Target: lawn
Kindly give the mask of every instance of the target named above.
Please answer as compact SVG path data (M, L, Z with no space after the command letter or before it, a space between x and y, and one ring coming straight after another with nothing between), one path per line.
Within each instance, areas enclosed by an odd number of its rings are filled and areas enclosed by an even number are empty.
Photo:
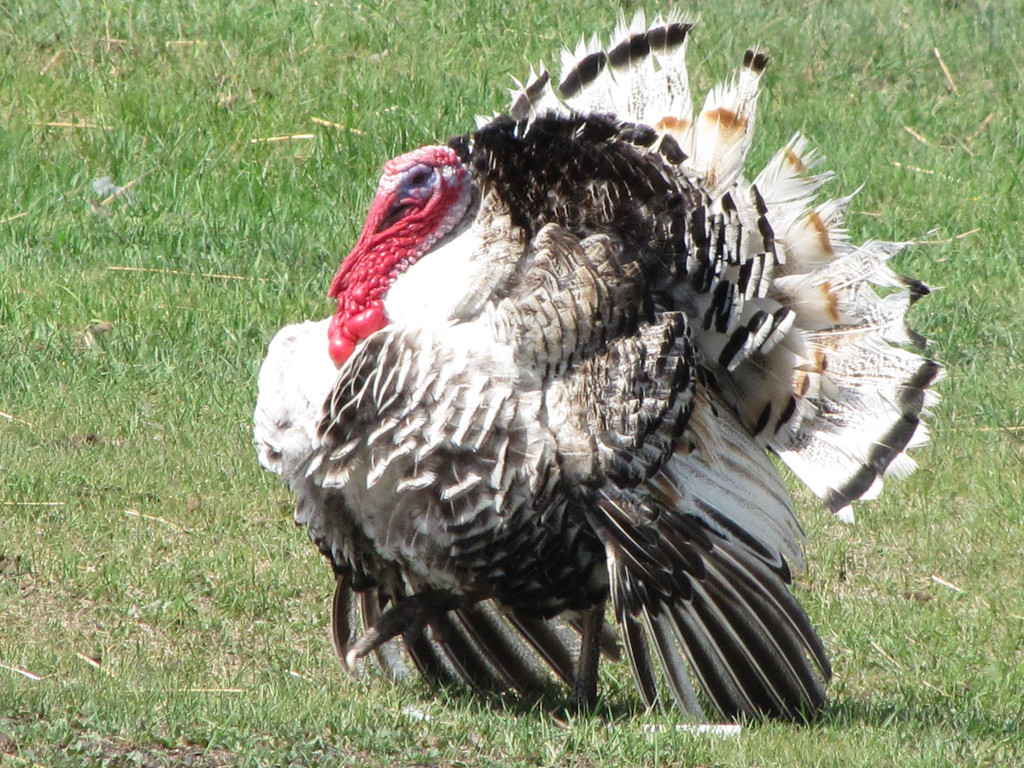
M602 668L603 709L593 717L567 719L559 713L560 692L535 702L370 678L353 682L335 663L326 629L332 575L292 519L289 492L257 466L250 433L256 374L267 341L281 324L330 314L326 286L361 225L382 162L395 154L473 128L473 116L503 109L510 81L585 33L610 31L620 10L614 3L474 0L366 2L21 0L0 5L0 766L324 765L481 766L1024 766L1024 267L1020 202L1024 189L1024 12L1015 0L688 2L683 8L700 21L690 51L691 80L698 95L733 71L748 46L759 44L771 54L750 167L755 170L798 129L824 151L837 196L861 186L848 221L853 236L920 241L898 256L896 267L941 289L913 309L912 322L948 369L929 447L917 452L920 471L859 510L856 526L832 521L809 494L796 492L808 536L808 567L794 585L834 660L833 708L813 727L753 723L730 739L678 731L676 710L642 713L625 665Z

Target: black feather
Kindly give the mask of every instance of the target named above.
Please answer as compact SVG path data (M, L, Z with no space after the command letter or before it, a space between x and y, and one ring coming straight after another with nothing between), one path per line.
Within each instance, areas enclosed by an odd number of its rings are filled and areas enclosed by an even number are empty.
M607 56L602 50L583 57L570 71L559 85L559 90L563 98L570 99L579 94L583 89L597 78L603 70L607 62Z

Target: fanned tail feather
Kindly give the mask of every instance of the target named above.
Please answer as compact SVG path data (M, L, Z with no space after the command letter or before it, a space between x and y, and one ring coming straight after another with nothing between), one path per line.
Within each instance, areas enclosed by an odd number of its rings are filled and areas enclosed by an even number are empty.
M665 672L671 694L681 706L699 715L700 706L683 667L688 665L712 703L726 712L804 715L824 706L822 680L829 676L828 661L806 617L788 592L785 561L801 564L800 531L779 476L763 454L766 449L777 454L839 518L852 521L852 501L874 498L887 474L903 476L915 468L907 452L927 441L925 419L938 398L931 387L944 376L941 366L919 353L925 341L905 325L907 309L930 290L922 282L896 274L887 263L907 243L851 242L843 218L854 194L818 201L818 194L834 174L817 170L823 158L797 133L750 182L743 169L752 140L760 80L768 58L757 50L747 51L736 79L713 88L695 118L684 57L693 24L659 17L649 26L640 13L628 22L623 18L607 48L592 42L564 55L558 84L543 69L514 94L513 117L531 119L542 112L597 112L653 127L662 137L652 152L674 142L686 180L702 193L705 205L694 213L683 283L674 295L688 315L704 368L690 430L673 459L647 483L652 503L675 511L668 518L697 521L709 543L702 576L695 569L674 588L672 570L692 568L692 556L674 558L649 540L639 513L621 500L605 505L603 522L613 602L636 683L648 706L657 698L654 656ZM713 456L735 457L715 464Z
M876 495L885 473L905 474L914 466L905 452L927 439L923 419L937 399L930 389L942 376L942 368L919 354L893 345L923 346L923 340L904 324L909 305L930 290L923 283L894 273L887 261L906 244L872 241L859 246L851 243L843 218L853 195L817 201L817 195L833 174L816 170L823 158L797 133L751 182L743 178L743 165L752 140L760 78L768 58L757 50L747 51L736 79L712 89L694 121L684 58L692 23L658 18L648 26L640 13L629 22L622 20L607 49L593 43L563 57L560 110L607 112L622 120L649 124L688 155L682 166L684 174L706 197L705 210L697 212L693 226L693 250L687 262L688 284L680 289L680 300L703 327L696 341L725 400L762 445L779 454L831 510L849 519L851 501ZM545 92L545 104L558 98L552 91Z
M546 112L565 114L570 112L611 114L624 121L648 124L680 141L687 135L691 125L692 104L685 62L686 45L693 23L682 21L671 15L666 19L660 16L648 27L641 12L629 22L622 18L610 45L604 47L595 39L586 44L581 40L574 51L563 51L560 76L555 84L550 73L543 65L537 72L532 69L525 85L517 82L517 88L513 90L509 114L516 119L531 119Z
M942 367L902 345L923 347L923 339L905 325L905 315L912 303L930 291L922 282L900 276L887 263L906 244L871 241L859 246L850 242L842 220L852 195L814 205L815 194L827 177L807 173L817 158L801 159L806 143L797 136L758 177L768 187L764 197L774 234L777 260L768 298L793 314L792 326L775 350L761 350L732 371L730 383L735 389L735 400L747 423L837 515L852 521L852 501L877 497L885 473L906 474L915 466L905 452L925 442L927 433L923 421L938 398L930 389L942 376ZM778 203L778 218L771 204Z
M748 50L745 55L743 65L735 82L728 86L716 86L708 95L704 107L696 119L688 142L684 142L683 148L690 156L686 168L712 201L718 200L739 178L752 140L760 78L768 62L767 55L756 50Z

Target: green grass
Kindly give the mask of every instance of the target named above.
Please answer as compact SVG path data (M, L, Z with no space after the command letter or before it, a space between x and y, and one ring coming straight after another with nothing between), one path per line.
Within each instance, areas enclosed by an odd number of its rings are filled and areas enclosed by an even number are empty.
M288 492L257 467L249 431L257 367L273 330L290 321L327 315L326 286L359 228L382 162L396 153L470 129L473 115L502 108L509 79L586 33L611 29L618 9L599 2L287 2L283 0L120 2L0 2L0 436L0 734L0 765L506 765L925 766L1024 765L1024 285L1020 221L1024 152L1024 14L1013 0L832 3L724 0L686 4L701 19L689 60L698 93L731 72L747 46L760 43L773 54L759 113L754 168L799 128L824 149L838 195L864 184L849 217L854 236L933 240L900 255L897 267L942 288L912 313L949 371L931 445L917 454L923 468L907 482L895 483L848 528L829 519L806 494L798 494L809 536L808 567L796 587L834 660L833 709L815 726L752 725L736 740L675 733L676 711L641 714L624 666L603 669L604 715L564 724L551 716L557 694L536 704L345 677L334 661L325 629L331 580L327 567L291 522ZM103 207L91 183L103 175L134 188ZM938 49L959 91L952 94L934 50ZM295 134L314 138L252 143L251 139ZM312 116L343 124L352 131L316 124Z

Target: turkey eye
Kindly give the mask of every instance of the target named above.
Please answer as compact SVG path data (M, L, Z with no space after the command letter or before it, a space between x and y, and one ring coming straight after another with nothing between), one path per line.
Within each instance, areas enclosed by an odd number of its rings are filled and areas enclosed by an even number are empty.
M425 165L421 164L410 170L407 179L407 184L411 187L418 187L424 185L433 175L433 169Z
M437 178L434 167L424 164L415 165L405 173L396 191L394 201L376 231L381 232L393 226L409 212L426 204L434 192Z
M398 202L409 202L426 199L432 194L435 184L436 176L433 168L424 164L420 164L407 171L398 191Z

